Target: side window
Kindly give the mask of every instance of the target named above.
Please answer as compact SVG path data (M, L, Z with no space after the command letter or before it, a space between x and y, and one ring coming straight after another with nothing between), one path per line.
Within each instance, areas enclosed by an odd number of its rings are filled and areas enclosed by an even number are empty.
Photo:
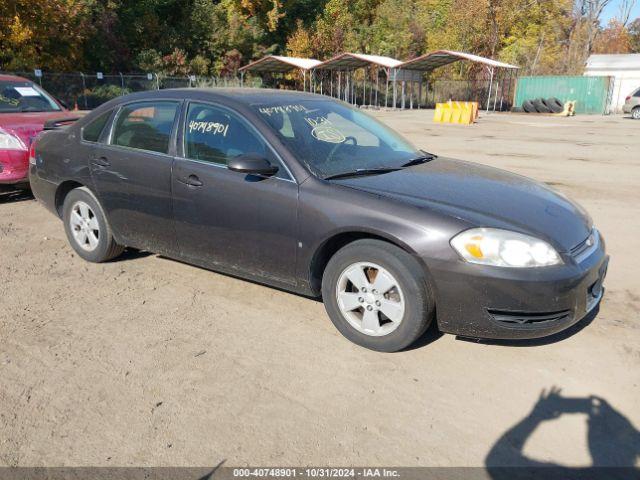
M280 167L276 177L283 178L290 178L281 164L263 140L251 129L247 123L236 115L224 109L202 104L191 103L188 108L184 133L184 150L187 158L209 162L220 165L226 165L228 160L236 156L250 153L259 155Z
M634 97L640 97L640 89L639 89L634 93Z
M169 145L173 123L178 109L178 102L142 102L128 105L122 108L116 120L111 143L117 145L137 149L162 153L168 153Z
M112 113L112 110L110 110L100 115L82 128L82 139L89 142L98 142L102 132L104 129Z

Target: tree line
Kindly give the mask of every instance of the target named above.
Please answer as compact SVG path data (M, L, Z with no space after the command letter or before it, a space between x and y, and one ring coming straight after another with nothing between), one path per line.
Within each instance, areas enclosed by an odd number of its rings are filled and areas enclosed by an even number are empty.
M176 76L192 74L221 76L236 75L239 67L263 55L276 54L324 59L343 51L385 55L404 60L437 49L459 50L494 58L521 66L524 74L580 74L590 53L640 53L640 19L629 19L635 0L621 0L617 16L604 25L601 14L612 0L129 0L0 0L0 71L27 71L36 68L52 71L155 72ZM448 73L463 74L457 66Z

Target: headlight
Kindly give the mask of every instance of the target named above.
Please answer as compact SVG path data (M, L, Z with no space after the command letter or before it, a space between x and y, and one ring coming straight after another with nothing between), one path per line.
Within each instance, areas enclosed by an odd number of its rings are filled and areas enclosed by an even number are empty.
M19 138L4 131L0 129L0 149L9 150L27 150L27 149L23 142Z
M460 233L451 240L451 245L467 262L479 264L506 267L540 267L561 264L562 260L554 248L547 243L537 238L511 231L491 228L475 228Z

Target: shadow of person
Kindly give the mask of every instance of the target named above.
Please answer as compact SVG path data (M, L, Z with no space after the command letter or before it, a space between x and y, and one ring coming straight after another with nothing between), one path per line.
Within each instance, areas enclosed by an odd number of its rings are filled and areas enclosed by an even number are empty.
M571 398L562 396L560 388L552 387L548 393L543 390L531 412L501 436L492 447L485 460L486 469L492 479L497 480L533 478L544 476L545 480L566 479L640 479L640 471L635 467L640 459L640 434L626 417L616 410L603 398L596 396ZM587 414L587 442L593 465L586 467L570 467L527 457L523 450L527 440L542 422L555 420L564 414Z

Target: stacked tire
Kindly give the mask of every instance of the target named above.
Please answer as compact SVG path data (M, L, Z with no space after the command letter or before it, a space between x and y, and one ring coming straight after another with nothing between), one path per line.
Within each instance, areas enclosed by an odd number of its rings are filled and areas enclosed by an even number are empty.
M526 100L522 103L522 110L527 113L561 113L564 109L564 105L557 97L551 97L546 99L542 98L538 98L534 99Z

